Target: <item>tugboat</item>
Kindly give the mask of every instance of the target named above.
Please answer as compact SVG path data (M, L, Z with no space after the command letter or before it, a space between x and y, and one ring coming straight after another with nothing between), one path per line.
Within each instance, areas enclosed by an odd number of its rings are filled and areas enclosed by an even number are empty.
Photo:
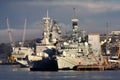
M36 60L30 61L30 66L31 64L30 69L32 71L54 71L58 70L58 68L56 58L55 56L56 52L56 44L57 42L60 38L61 30L60 32L59 26L58 26L56 21L54 20L53 19L53 24L50 25L50 18L48 16L48 10L47 12L47 17L43 18L44 24L44 28L43 37L40 43L36 42L36 50L35 48L36 52L35 50L36 55L41 57L41 60Z
M66 69L64 70L69 69L67 70L71 69L75 69L76 67L76 66L80 65L84 66L101 65L103 64L101 55L100 53L100 49L97 50L93 50L92 48L92 44L90 44L88 40L89 40L89 39L85 33L86 32L82 30L80 31L78 30L79 26L78 28L78 19L74 17L72 20L72 27L73 25L72 34L70 37L71 38L66 41L61 43L61 45L58 49L58 55L56 55L58 67L58 69L62 70Z

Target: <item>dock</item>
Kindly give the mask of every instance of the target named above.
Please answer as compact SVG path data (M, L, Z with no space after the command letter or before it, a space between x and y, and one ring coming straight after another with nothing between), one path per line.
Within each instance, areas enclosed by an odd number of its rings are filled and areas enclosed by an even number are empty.
M79 71L104 71L104 69L105 71L104 66L98 65L93 66L95 65L78 65L77 67L76 65L76 70Z

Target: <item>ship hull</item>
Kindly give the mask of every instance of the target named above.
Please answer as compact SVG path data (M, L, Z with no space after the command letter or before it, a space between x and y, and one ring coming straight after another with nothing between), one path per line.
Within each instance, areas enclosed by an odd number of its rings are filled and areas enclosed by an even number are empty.
M63 57L57 56L57 62L59 71L60 70L70 69L70 70L75 68L76 66L81 65L100 65L100 63L92 58L92 59L82 57L78 58L68 57Z
M57 71L58 69L57 61L54 59L45 58L45 59L40 60L36 61L32 61L31 63L30 70L33 71Z
M20 63L20 67L25 68L29 67L28 61L26 60L18 60L16 61L19 65Z

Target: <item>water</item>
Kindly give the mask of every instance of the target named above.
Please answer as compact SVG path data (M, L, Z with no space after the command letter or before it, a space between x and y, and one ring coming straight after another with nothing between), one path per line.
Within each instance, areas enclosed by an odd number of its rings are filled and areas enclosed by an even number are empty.
M58 71L54 72L44 71L31 71L27 68L20 68L16 66L0 65L0 80L120 80L119 77L120 79L120 73L119 69L118 71Z

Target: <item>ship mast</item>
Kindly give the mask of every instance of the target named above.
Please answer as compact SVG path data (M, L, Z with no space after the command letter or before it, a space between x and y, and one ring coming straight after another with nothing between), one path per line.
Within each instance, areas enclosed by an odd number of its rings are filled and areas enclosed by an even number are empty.
M47 16L43 18L44 24L44 30L42 43L47 44L49 44L49 36L50 32L49 29L50 31L49 21L50 19L48 15L48 9L47 11Z
M111 53L109 51L108 48L109 46L108 41L109 37L108 32L108 22L106 22L106 53L107 55Z
M75 8L73 8L74 12L72 21L73 31L75 34L77 32L78 28L78 20L75 15Z
M73 8L74 12L72 22L73 31L73 35L71 35L75 38L73 39L77 39L78 35L77 32L78 34L78 21L80 21L76 18L75 13L76 15L75 10L75 8Z

